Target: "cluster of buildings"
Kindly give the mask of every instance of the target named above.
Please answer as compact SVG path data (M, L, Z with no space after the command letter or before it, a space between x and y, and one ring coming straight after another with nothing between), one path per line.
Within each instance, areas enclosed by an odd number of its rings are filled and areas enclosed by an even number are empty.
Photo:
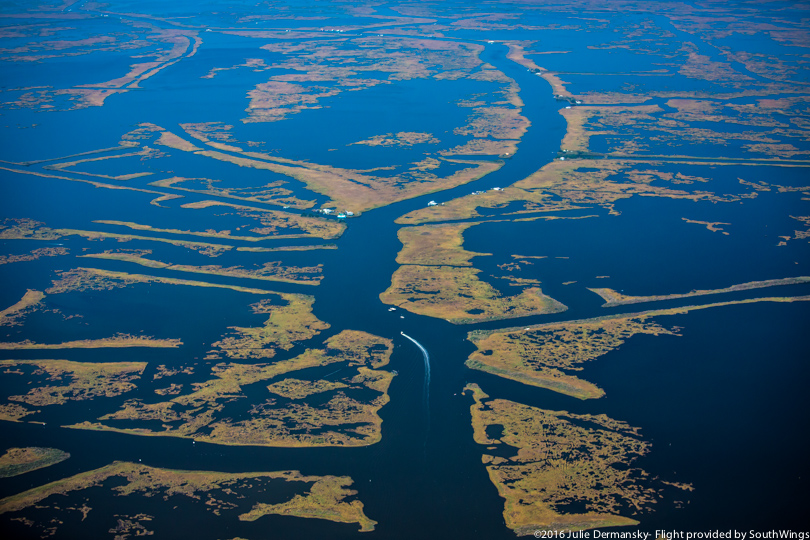
M335 214L338 219L344 219L348 217L353 217L354 213L350 211L342 211L338 212L336 209L326 208L321 209L317 209L313 210L313 212L321 214L325 216L329 216Z

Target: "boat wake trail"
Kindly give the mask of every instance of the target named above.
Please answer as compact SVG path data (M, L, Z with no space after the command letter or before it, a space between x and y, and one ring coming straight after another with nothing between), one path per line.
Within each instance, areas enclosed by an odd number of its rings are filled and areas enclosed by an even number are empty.
M426 415L429 413L429 389L431 373L430 368L429 355L426 349L417 341L403 332L401 332L401 335L414 343L421 351L423 355L425 370L423 392L423 403Z

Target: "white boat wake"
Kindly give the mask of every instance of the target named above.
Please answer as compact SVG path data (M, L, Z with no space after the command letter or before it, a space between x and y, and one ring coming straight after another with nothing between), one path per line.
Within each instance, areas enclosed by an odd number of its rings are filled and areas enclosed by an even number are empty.
M424 380L424 405L427 413L429 405L429 389L431 373L428 351L417 341L403 332L401 332L401 335L414 343L421 351L423 355L425 371Z

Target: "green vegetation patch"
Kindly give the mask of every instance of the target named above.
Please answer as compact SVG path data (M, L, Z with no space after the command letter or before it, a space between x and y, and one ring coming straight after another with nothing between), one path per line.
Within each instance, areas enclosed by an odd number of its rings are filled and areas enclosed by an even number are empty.
M463 232L478 223L461 223L401 228L397 236L403 244L403 248L396 257L399 264L432 265L471 266L470 258L487 254L467 251L463 249Z
M260 267L251 269L239 266L225 267L214 265L197 266L181 264L172 264L143 257L136 254L108 251L103 253L82 255L81 259L85 257L130 262L144 267L162 269L174 271L250 279L281 282L303 285L317 285L322 278L322 269L321 265L308 267L285 266L279 261L266 262Z
M346 330L328 339L322 349L310 349L290 359L269 363L244 364L220 363L213 366L210 379L192 384L189 391L182 385L171 386L157 395L177 395L168 401L127 400L117 411L102 416L95 421L83 421L68 427L79 429L112 431L149 436L175 436L219 444L294 447L319 446L363 446L380 441L382 420L377 412L389 401L388 389L394 376L392 372L378 369L388 364L393 346L392 341L363 332ZM246 399L247 386L265 382L270 391L284 400L269 398L262 402ZM327 366L334 368L322 378L307 378L307 370ZM244 409L242 414L223 412L226 404ZM316 393L319 397L312 403L306 402L305 398ZM165 375L166 383L171 385L173 375Z
M266 295L273 293L267 290L189 280L119 272L90 268L80 267L69 271L58 272L61 279L54 280L52 286L44 292L51 294L57 294L66 292L92 290L110 290L116 288L122 288L132 284L141 283L156 283L191 286L209 288L220 288L253 294Z
M319 380L317 381L308 381L290 378L288 378L268 386L268 390L272 393L290 399L301 399L316 394L347 387L345 383Z
M278 350L290 350L295 343L312 338L323 330L328 329L330 325L320 320L312 314L313 297L299 294L276 293L286 305L277 305L270 299L265 299L251 306L254 313L269 315L263 326L257 327L229 327L231 333L213 344L214 349L209 353L208 358L219 358L223 355L233 359L247 359L272 358Z
M63 461L70 457L69 453L53 448L29 447L25 448L9 448L4 455L0 456L0 478L8 478L53 465Z
M22 493L0 500L0 514L13 513L24 523L32 527L45 527L25 518L28 510L48 509L50 514L78 509L86 519L94 510L85 503L82 508L64 507L64 497L52 499L54 495L82 494L91 497L99 495L90 488L103 488L103 497L110 493L116 497L161 497L165 500L174 497L181 496L217 515L233 515L242 521L252 521L271 514L323 519L338 522L360 524L360 531L372 531L376 523L365 515L363 502L355 498L357 492L347 488L354 482L350 477L322 476L305 476L297 471L232 473L164 469L126 462L115 462L109 465L37 487ZM154 534L144 528L143 522L151 522L154 517L141 514L136 516L105 516L117 533L126 528L138 536ZM302 485L292 499L277 505L264 502L272 493L272 484L278 481L290 482ZM247 495L254 502L251 507L245 508ZM117 480L112 486L107 480L112 478ZM131 506L132 501L121 505Z
M108 338L79 340L49 344L36 343L29 340L11 343L5 342L0 344L0 350L26 350L35 349L39 350L62 349L80 349L140 347L151 348L177 348L182 345L182 341L178 339L158 339L148 336L137 336L129 334L119 333Z
M611 307L630 304L660 301L706 295L719 294L770 287L775 286L801 284L810 282L810 277L802 276L798 277L768 280L749 282L735 285L725 288L706 290L693 290L687 293L647 296L634 296L626 295L609 288L589 288L589 290L597 294L606 301L601 307Z
M617 318L557 323L535 327L487 332L470 332L469 338L477 348L465 362L468 367L582 399L601 397L604 393L600 388L565 371L577 371L582 369L581 364L595 359L618 347L634 334L677 335L675 330L669 330L651 321L628 318Z
M90 400L102 397L115 397L134 390L147 364L143 362L127 362L105 363L77 362L65 360L1 360L0 365L3 375L16 375L32 377L40 380L43 384L38 384L22 395L11 395L7 400L33 407L41 407L64 404L70 401Z
M25 315L36 309L40 305L42 300L46 296L43 292L31 289L29 289L20 300L13 305L1 311L0 312L0 326L15 326L20 324Z
M571 531L605 527L634 525L639 522L627 516L648 509L660 499L646 472L631 465L650 451L650 444L641 439L638 429L603 415L580 415L537 408L502 399L491 399L476 384L468 384L464 392L471 392L475 401L471 408L475 442L498 450L497 455L484 454L482 458L492 481L505 501L503 515L507 526L521 536L532 534L536 531ZM490 436L492 426L501 428L500 436ZM570 513L566 508L574 506L585 510Z
M560 312L568 309L563 304L543 294L538 287L525 288L519 295L503 296L490 285L477 277L481 270L465 267L404 265L392 275L392 285L379 296L385 304L396 305L414 313L447 320L455 324L461 324Z

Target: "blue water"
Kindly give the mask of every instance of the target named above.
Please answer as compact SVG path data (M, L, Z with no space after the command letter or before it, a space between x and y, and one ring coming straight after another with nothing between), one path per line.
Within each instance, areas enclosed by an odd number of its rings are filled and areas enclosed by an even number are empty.
M691 502L681 511L655 512L644 520L645 530L671 526L667 523L707 523L713 527L768 530L774 522L784 520L786 527L801 526L805 479L809 471L802 449L810 442L807 432L796 424L794 415L810 405L804 387L809 381L804 362L810 353L804 335L809 308L805 303L789 304L760 304L719 308L679 316L655 318L664 326L683 326L682 337L637 336L603 359L588 366L582 375L603 387L608 395L600 405L607 414L643 426L643 435L653 442L653 451L643 464L661 468L662 475L695 485L695 491L681 496ZM766 500L750 495L764 490L770 494Z

